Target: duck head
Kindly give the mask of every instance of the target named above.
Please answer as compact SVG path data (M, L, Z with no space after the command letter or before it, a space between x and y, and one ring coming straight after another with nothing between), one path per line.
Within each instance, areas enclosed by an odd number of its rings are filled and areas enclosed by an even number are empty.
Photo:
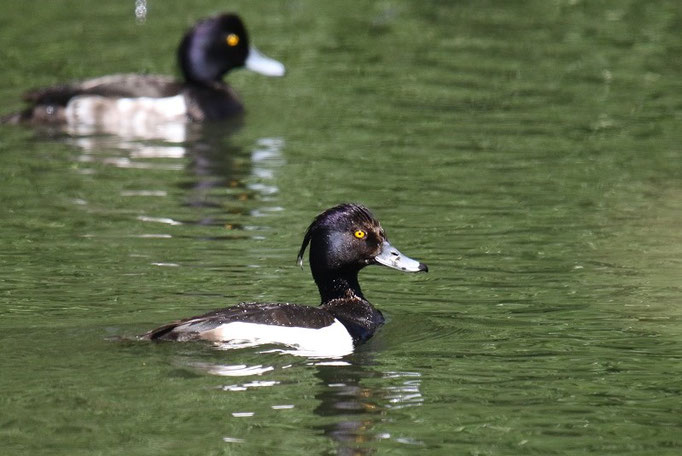
M249 38L242 20L235 14L222 14L201 20L188 31L183 38L178 49L178 58L180 67L186 81L203 84L208 84L221 81L224 75L229 71L235 68L243 67L268 76L284 76L285 68L280 62L265 56L249 43Z
M390 244L379 222L366 207L355 204L345 203L328 209L317 216L308 228L298 255L298 262L301 266L304 253L309 244L309 259L313 277L320 291L323 303L331 299L346 297L351 293L363 298L357 279L358 272L366 266L376 264L406 272L425 272L429 270L425 264L407 257Z

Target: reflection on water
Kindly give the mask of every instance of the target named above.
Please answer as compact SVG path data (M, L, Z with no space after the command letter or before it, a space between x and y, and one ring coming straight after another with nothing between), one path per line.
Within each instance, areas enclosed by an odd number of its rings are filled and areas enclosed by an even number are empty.
M388 407L399 408L421 405L423 401L423 397L420 390L421 380L421 374L417 372L387 372L384 378L391 378L406 379L398 386L390 386L386 388L389 393L387 396L389 403Z
M257 443L261 436L251 430L270 421L273 413L301 409L302 413L310 406L309 401L301 398L301 388L310 391L311 387L317 391L313 396L317 404L311 411L320 418L318 424L314 424L311 429L324 435L333 441L337 448L336 454L371 454L375 452L376 443L380 441L391 441L401 445L424 445L417 436L404 431L394 434L386 427L400 418L394 413L402 413L403 409L422 406L425 402L422 390L422 376L421 372L383 370L365 354L357 353L341 360L299 359L285 355L279 356L271 352L260 352L259 358L269 361L264 364L251 364L198 361L197 357L206 356L206 351L177 360L173 364L178 368L233 379L229 382L215 387L227 394L237 394L236 400L226 402L235 404L228 414L236 420L229 435L223 437L224 443ZM277 402L265 403L257 395L243 396L265 388L280 389L279 393L274 391L269 395ZM305 386L300 375L306 375L310 368L314 369L315 383ZM246 428L238 424L245 419L250 423Z
M73 131L68 127L64 141L81 149L84 153L77 159L82 163L100 163L114 166L120 168L166 170L178 171L184 168L183 164L164 161L152 161L156 159L181 159L187 155L187 144L191 137L192 125L183 122L179 122L167 130L162 128L153 131L145 130L144 134L127 133L123 132L119 135L108 132L96 131L90 128L81 126Z
M42 131L52 139L58 139L79 148L83 153L77 159L80 164L108 165L123 169L165 171L188 171L189 181L182 184L188 207L212 209L217 215L202 216L197 220L179 220L157 214L139 215L137 221L175 225L187 224L208 225L223 225L224 196L221 190L227 188L239 200L251 200L261 203L249 209L248 215L255 217L267 216L284 208L274 203L280 191L276 183L276 171L286 164L282 151L286 145L283 138L259 138L248 152L249 162L235 161L243 152L230 144L230 137L242 127L242 119L238 118L228 122L201 125L187 122L139 124L134 128L104 128L107 126L65 126L63 130L50 129ZM130 197L167 197L167 191L153 189L124 190L119 195ZM94 174L94 170L81 166L77 171L82 174ZM245 228L229 225L230 229Z
M339 417L331 422L319 427L326 435L338 443L338 454L368 454L373 452L373 448L366 444L380 440L394 440L404 443L418 444L417 440L405 435L394 436L387 432L375 429L380 423L392 421L391 409L420 406L423 400L420 389L421 375L417 372L381 372L361 366L355 365L345 369L330 367L318 367L317 375L324 387L316 397L320 402L314 413L324 417ZM376 387L368 386L368 379L377 378L383 379L378 384L383 385Z
M279 189L274 183L275 171L286 164L282 152L284 145L284 140L281 138L264 138L257 141L256 147L251 151L252 174L254 178L247 186L248 189L258 194L260 201L270 203L266 206L261 206L251 211L251 216L265 216L273 212L278 212L283 210L282 206L270 204L276 200Z

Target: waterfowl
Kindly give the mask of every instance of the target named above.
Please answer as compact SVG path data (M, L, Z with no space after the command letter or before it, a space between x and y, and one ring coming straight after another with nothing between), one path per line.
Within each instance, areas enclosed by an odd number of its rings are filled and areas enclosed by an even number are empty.
M354 347L368 340L384 322L383 314L367 300L361 290L358 280L359 271L369 265L380 265L407 272L427 272L427 266L404 255L390 244L379 222L366 207L357 204L345 203L326 210L317 216L307 229L298 254L298 264L302 265L305 250L309 245L309 259L311 271L321 297L321 304L317 307L285 303L267 303L243 302L234 306L166 324L141 335L140 339L184 341L208 340L230 348L268 344L283 345L295 349L292 353L320 356L342 356L353 351Z
M268 76L283 76L285 72L284 66L279 62L265 56L249 43L249 38L242 20L235 14L222 14L200 20L185 34L180 43L177 56L180 69L184 80L180 81L172 77L159 75L125 74L110 75L82 81L32 90L24 94L24 100L31 105L22 112L7 116L3 119L6 123L73 124L116 126L122 123L150 124L186 120L198 122L223 119L243 111L243 106L236 94L221 78L232 69L243 67Z

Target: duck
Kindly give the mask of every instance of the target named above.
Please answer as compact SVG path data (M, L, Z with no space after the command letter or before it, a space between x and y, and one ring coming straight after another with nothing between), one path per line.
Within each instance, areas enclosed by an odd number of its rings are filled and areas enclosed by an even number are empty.
M383 314L368 301L360 288L358 273L368 265L379 265L405 272L428 272L427 265L404 255L389 242L382 226L368 208L358 203L342 203L326 210L316 216L306 231L297 258L298 265L302 267L304 253L308 247L311 273L319 291L321 301L318 307L289 303L242 302L236 305L165 324L140 336L140 340L163 341L208 341L226 349L270 345L287 347L274 350L310 357L340 357L352 353L355 348L370 339L385 321Z
M243 112L244 107L236 93L222 78L233 69L242 67L267 76L277 77L285 75L285 68L282 63L266 56L251 44L242 19L235 13L225 13L200 20L186 32L180 42L177 52L177 58L183 81L165 75L119 74L110 75L27 91L22 98L30 105L21 112L3 117L4 123L63 124L115 126L126 123L147 124L180 121L200 122L221 120Z

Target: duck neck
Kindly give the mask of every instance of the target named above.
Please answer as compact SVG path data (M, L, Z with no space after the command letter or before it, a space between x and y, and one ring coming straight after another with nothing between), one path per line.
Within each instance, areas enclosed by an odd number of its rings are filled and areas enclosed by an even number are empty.
M358 299L365 300L358 281L358 271L356 270L338 272L334 274L313 274L314 278L319 290L322 304L338 299Z
M381 312L372 306L364 297L360 289L357 279L357 270L350 274L339 275L323 280L316 279L322 300L321 307L332 315L343 324L353 339L355 345L368 340L383 323L384 318Z

